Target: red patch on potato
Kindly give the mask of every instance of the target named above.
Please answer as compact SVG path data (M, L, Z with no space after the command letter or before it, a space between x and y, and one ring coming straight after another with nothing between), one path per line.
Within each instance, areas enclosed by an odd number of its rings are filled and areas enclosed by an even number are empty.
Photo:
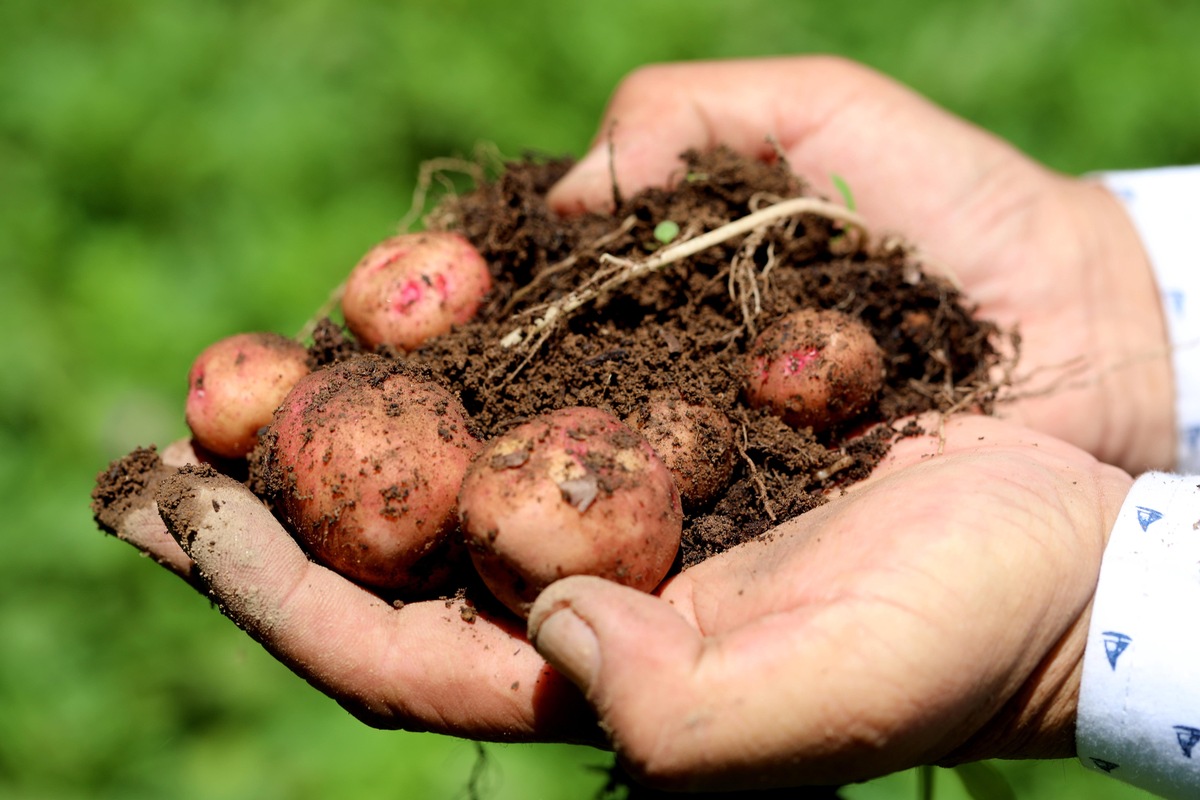
M670 569L680 544L682 517L679 493L668 469L644 438L611 415L594 408L572 407L544 414L493 439L472 463L459 494L460 515L472 561L485 583L500 601L523 617L542 588L567 575L584 574L604 577L648 592L656 587Z
M460 234L444 232L426 232L393 237L372 248L351 272L342 297L342 308L348 327L360 342L371 349L386 345L407 351L415 349L424 342L472 319L491 287L491 276L486 263L477 250Z
M189 372L185 414L187 422L199 444L216 455L228 458L239 458L248 454L257 443L259 431L270 423L273 413L297 381L309 372L306 348L297 342L275 333L244 333L225 338L210 345L195 360Z
M839 311L808 308L790 313L762 333L747 354L747 379L744 391L747 402L754 407L766 407L795 428L810 427L817 432L853 418L867 408L882 387L884 378L883 353L869 330L861 321Z
M469 433L467 415L458 399L442 386L396 363L375 355L347 360L314 373L300 381L278 410L265 441L262 470L267 488L282 518L313 558L352 580L374 587L406 593L422 592L437 586L448 575L450 566L441 559L457 526L456 497L467 467L481 444Z

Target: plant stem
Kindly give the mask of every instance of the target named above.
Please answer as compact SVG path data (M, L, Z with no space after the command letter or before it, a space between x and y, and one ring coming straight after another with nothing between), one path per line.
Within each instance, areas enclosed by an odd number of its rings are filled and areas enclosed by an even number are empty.
M696 237L665 248L643 261L626 263L626 267L597 286L590 286L575 290L547 308L543 314L528 325L511 331L500 340L501 347L512 348L529 341L532 335L558 323L597 297L626 283L657 271L669 265L781 218L807 213L813 213L865 229L865 223L861 216L841 206L816 198L803 197L784 200L735 220Z

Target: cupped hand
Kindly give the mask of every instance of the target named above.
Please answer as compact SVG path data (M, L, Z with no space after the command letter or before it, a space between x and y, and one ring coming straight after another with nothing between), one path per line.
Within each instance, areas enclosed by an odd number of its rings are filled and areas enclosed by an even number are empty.
M1137 234L1116 200L1096 182L1065 177L1042 167L995 137L942 110L901 85L863 67L834 57L802 57L650 66L629 75L615 91L591 151L551 192L550 203L562 213L612 206L612 174L624 194L679 177L681 151L725 144L747 154L771 159L779 146L794 170L827 196L837 196L830 176L839 175L851 186L859 210L877 234L899 234L919 248L933 269L946 269L957 277L983 316L1006 326L1018 325L1023 343L1019 374L1031 378L1016 388L1020 400L1005 410L1018 420L1066 440L1132 472L1174 463L1172 385L1166 336L1158 294Z
M589 576L565 578L542 592L530 615L530 633L537 649L584 690L619 755L634 774L651 783L678 788L845 783L921 764L998 757L1062 757L1073 753L1074 714L1090 603L1109 530L1132 478L1065 443L994 418L962 417L946 422L943 439L936 434L902 441L871 477L823 506L780 526L761 540L747 543L680 573L653 597Z
M147 491L146 495L112 526L120 536L209 596L226 615L290 668L364 721L376 727L431 731L482 740L519 741L597 741L594 717L576 690L532 649L518 620L481 611L464 615L462 601L431 600L408 603L399 608L308 559L266 507L239 482L214 472L176 472L170 468ZM188 444L178 443L164 450L163 460L174 467L196 463L196 456Z

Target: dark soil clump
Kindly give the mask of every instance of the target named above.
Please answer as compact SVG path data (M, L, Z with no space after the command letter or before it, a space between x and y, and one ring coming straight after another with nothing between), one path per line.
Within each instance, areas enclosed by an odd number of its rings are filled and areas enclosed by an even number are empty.
M767 225L623 285L577 312L535 351L515 353L500 344L504 336L614 263L643 260L665 246L655 235L660 222L676 222L680 240L712 230L780 199L805 195L806 185L781 161L767 164L722 150L685 153L680 180L672 189L651 189L621 201L613 214L562 219L547 207L544 195L570 164L560 161L510 163L502 176L467 195L447 199L429 216L430 225L464 233L492 266L495 285L489 304L476 320L404 357L426 365L458 393L484 438L546 411L570 405L596 406L627 420L643 409L652 393L666 391L725 412L737 430L738 460L731 486L711 507L693 510L685 524L683 565L694 563L820 504L829 488L866 477L898 434L890 423L927 410L991 412L997 389L990 375L999 362L996 326L976 318L956 287L944 278L923 272L909 248L897 242L877 242L824 216L805 214ZM759 333L784 315L801 308L837 309L864 322L884 353L886 384L868 411L820 433L792 428L743 402L744 358Z

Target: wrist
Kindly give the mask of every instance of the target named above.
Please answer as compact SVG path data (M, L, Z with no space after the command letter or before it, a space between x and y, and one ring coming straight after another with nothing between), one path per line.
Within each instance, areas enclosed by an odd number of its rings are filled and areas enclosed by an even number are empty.
M1106 550L1093 602L1079 696L1077 727L1078 755L1085 766L1169 798L1195 797L1200 789L1200 761L1193 752L1200 743L1200 695L1195 690L1194 673L1197 645L1188 614L1200 599L1194 568L1200 557L1200 540L1196 535L1196 509L1200 499L1200 477L1148 472L1137 479L1121 509Z
M1097 381L1101 400L1094 412L1100 416L1099 437L1091 451L1104 462L1118 464L1135 475L1148 469L1168 469L1176 462L1175 393L1167 328L1157 282L1141 237L1121 202L1097 180L1069 180L1069 208L1073 209L1075 230L1079 241L1089 333L1095 362L1086 379Z
M1058 490L1066 503L1076 507L1075 528L1082 533L1070 574L1062 575L1062 590L1056 593L1057 603L1078 604L1058 639L983 726L959 746L938 761L945 766L986 759L1053 759L1073 757L1076 753L1076 722L1085 653L1092 616L1093 598L1103 553L1134 480L1127 472L1108 465L1098 464L1089 476L1072 478L1067 498L1065 486Z

